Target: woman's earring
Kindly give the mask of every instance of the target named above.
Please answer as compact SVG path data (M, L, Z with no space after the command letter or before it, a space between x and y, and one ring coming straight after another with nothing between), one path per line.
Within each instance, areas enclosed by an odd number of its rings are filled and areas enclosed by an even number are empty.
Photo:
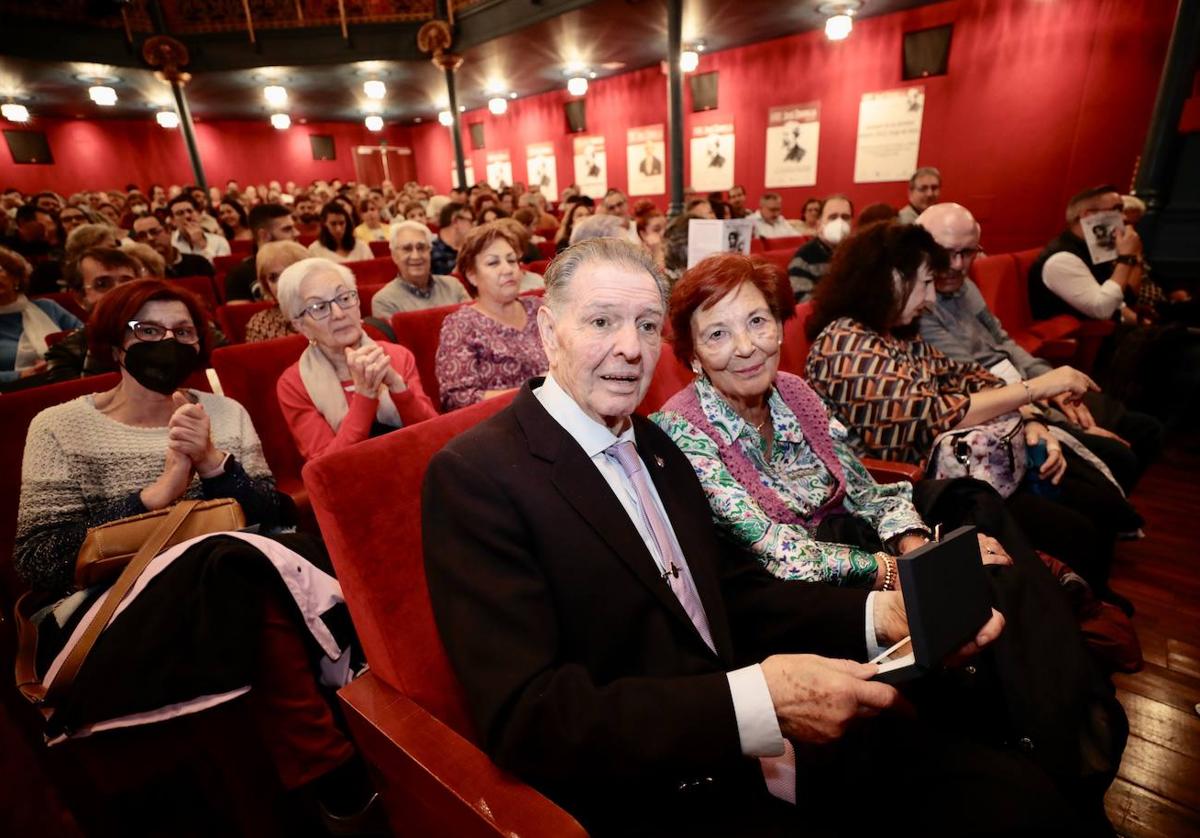
M692 372L697 376L700 376L702 373L702 366L697 360L693 360L691 367Z

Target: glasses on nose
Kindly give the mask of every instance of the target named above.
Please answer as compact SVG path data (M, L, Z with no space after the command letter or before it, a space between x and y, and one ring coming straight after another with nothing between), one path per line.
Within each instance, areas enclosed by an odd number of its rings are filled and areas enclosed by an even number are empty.
M101 275L96 277L92 280L90 285L85 286L85 290L90 290L102 292L106 292L121 284L131 281L136 278L131 275L126 274L117 276L109 275Z
M427 253L431 250L430 245L423 243L417 243L413 244L407 244L396 247L395 249L401 252L408 254L414 253L420 255Z
M134 231L131 235L136 241L143 241L154 237L165 231L161 226L157 226L154 228L149 228L138 231Z
M965 261L971 261L983 251L980 247L968 247L955 250L946 250L951 261L958 259Z
M620 207L626 206L626 201L622 200L614 202L605 204L606 209L610 210L614 210Z
M144 342L159 342L170 336L181 344L194 345L199 342L199 333L195 326L189 325L169 328L153 322L133 321L128 321L127 325L137 340Z
M328 300L322 300L305 306L297 317L307 315L314 320L320 320L327 319L330 315L332 310L331 306L334 302L344 311L349 310L358 305L359 296L356 290L347 290Z

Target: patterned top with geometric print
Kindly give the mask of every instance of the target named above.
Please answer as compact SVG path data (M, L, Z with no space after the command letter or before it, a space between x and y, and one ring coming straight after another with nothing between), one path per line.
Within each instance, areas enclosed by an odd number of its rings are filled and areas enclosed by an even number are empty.
M845 586L871 587L877 575L877 560L872 552L855 546L817 541L804 525L774 519L735 476L720 454L718 443L680 413L664 409L650 416L688 457L709 500L714 522L722 533L749 550L776 578L816 581ZM776 388L767 400L775 437L769 455L763 453L763 439L752 425L739 416L705 376L693 382L705 418L725 444L736 444L754 466L755 474L795 515L807 521L833 496L838 482L806 438L796 414ZM846 478L842 510L867 522L883 542L907 532L929 532L912 504L912 487L907 483L877 484L845 443L845 430L833 420L828 425L834 452Z
M1002 386L1004 382L975 363L952 360L919 337L908 340L881 334L845 316L828 324L814 341L807 358L805 378L848 431L848 441L856 454L924 466L936 437L959 424L968 411L971 393Z

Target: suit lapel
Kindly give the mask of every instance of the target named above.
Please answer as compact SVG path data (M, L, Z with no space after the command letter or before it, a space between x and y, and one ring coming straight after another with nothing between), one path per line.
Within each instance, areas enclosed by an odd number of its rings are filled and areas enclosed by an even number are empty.
M615 555L673 616L687 627L702 647L707 647L668 584L660 575L656 563L625 509L599 470L575 440L545 411L530 390L539 383L535 380L522 389L514 401L513 407L534 455L553 464L552 479L555 487L579 515L610 548ZM725 640L724 649L728 649L728 635L724 631L722 614L722 636ZM709 600L702 595L702 599L707 609Z

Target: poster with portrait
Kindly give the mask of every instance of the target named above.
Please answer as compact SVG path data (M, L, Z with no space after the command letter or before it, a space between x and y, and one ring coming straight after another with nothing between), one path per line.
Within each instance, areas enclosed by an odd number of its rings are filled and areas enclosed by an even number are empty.
M607 191L607 170L605 146L605 138L601 136L578 136L573 138L574 162L574 178L582 193L595 199L602 199Z
M690 186L692 190L703 193L729 190L734 184L734 126L730 123L693 126L691 141Z
M527 162L527 183L530 189L537 186L540 192L549 202L553 203L558 201L559 192L557 183L556 160L554 145L550 142L529 144L526 148Z
M857 137L854 182L861 183L907 181L917 166L925 98L924 85L863 94L860 102Z
M468 159L465 162L466 188L473 186L476 182L474 173L472 160ZM451 183L453 188L460 188L457 167L452 165L451 170Z
M512 166L508 149L487 152L486 163L487 182L498 191L511 187L513 182Z
M812 186L816 184L819 137L819 101L801 104L776 107L768 109L768 125L766 133L765 186L769 188Z
M628 195L633 196L656 195L665 194L665 158L664 125L658 124L631 128L627 132L627 153Z
M691 267L714 253L731 252L749 255L754 226L753 222L750 218L715 220L693 218L688 221L687 268Z

